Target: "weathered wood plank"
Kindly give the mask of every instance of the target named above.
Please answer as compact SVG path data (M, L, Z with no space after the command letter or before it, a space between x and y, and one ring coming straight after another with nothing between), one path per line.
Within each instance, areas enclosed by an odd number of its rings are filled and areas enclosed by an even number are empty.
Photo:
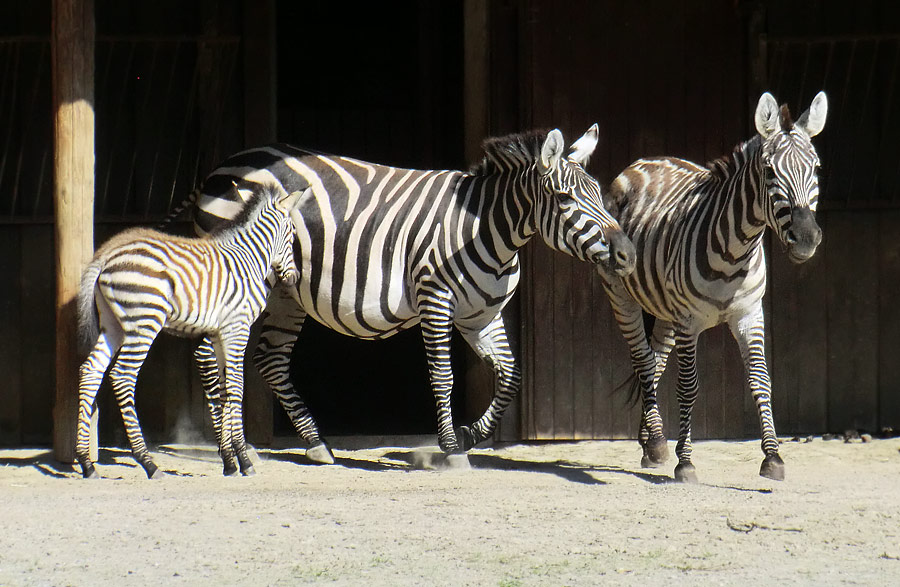
M878 354L876 334L878 330L877 305L878 276L878 254L860 254L865 251L875 251L878 244L878 212L836 212L829 212L828 225L828 237L825 243L829 279L828 296L828 426L830 431L842 431L849 428L871 430L877 425L877 398ZM859 227L870 227L864 231Z
M879 215L879 247L878 336L879 343L878 355L878 426L900 429L900 359L900 305L897 300L900 295L900 210L884 211Z
M23 365L22 356L23 349L21 339L22 333L21 282L17 279L5 279L0 287L0 331L3 335L0 339L0 372L4 373L4 383L0 388L0 432L0 445L17 445L21 442L22 428L22 397L23 393L22 376ZM21 274L22 261L20 231L20 226L7 226L0 228L0 273L7 276L17 276Z
M74 330L65 340L57 341L47 334L55 332L56 320L54 308L55 280L48 270L54 257L53 230L50 225L27 225L21 227L21 271L19 279L21 290L21 304L20 308L23 324L18 341L21 347L22 386L21 390L22 442L26 444L46 444L54 435L55 425L53 408L54 390L54 350L61 344L69 345L73 351L75 346ZM72 387L65 390L77 400L77 379L78 365L76 361L71 367L71 372L64 373ZM71 412L70 419L61 423L72 431L71 443L74 449L75 412Z

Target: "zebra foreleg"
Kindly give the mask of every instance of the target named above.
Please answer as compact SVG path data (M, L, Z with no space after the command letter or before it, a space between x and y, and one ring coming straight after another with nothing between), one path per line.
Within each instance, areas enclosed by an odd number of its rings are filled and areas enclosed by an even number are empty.
M449 298L437 296L432 291L419 294L419 308L422 332L432 387L436 402L438 426L438 442L442 451L449 454L461 452L453 426L451 407L451 395L453 384L453 377L450 358L452 323L452 306Z
M604 278L604 285L617 323L629 347L633 371L639 380L641 392L642 413L638 439L643 453L641 463L641 467L659 467L669 459L669 451L657 400L656 375L658 369L655 355L648 341L643 320L643 311L624 289L619 278L607 276L603 271L599 272Z
M273 289L268 301L265 316L258 344L253 354L253 360L259 372L269 385L288 415L297 433L309 445L305 456L315 463L334 464L333 453L321 437L317 425L308 408L300 397L290 379L290 365L293 349L307 315L297 303L284 284L280 283Z
M227 476L236 474L238 466L233 454L229 457L224 449L223 440L223 415L224 411L222 385L224 378L217 361L215 349L212 340L208 337L204 337L194 352L194 358L205 394L210 415L214 429L220 457L223 461L223 474Z
M151 328L156 324L146 327L147 335L126 334L124 341L110 373L111 383L118 403L134 458L144 469L149 479L161 478L162 473L155 464L145 444L135 407L135 389L138 373L145 360L150 347L161 326L161 320L157 328Z
M497 315L486 327L476 332L460 329L467 341L480 358L489 363L496 376L495 391L490 404L482 416L471 426L462 426L456 430L456 438L461 450L466 451L492 436L506 408L518 393L521 383L521 373L512 354L501 315Z
M779 446L775 430L771 402L771 384L768 372L764 346L765 332L763 309L760 302L752 312L728 322L732 333L738 343L745 366L751 392L757 406L762 436L761 447L765 456L760 469L761 476L775 480L785 480L785 468L784 463L778 452Z
M96 395L107 368L120 343L116 341L112 344L106 333L101 333L92 351L80 367L79 378L79 411L76 438L76 457L81 467L84 478L97 479L99 476L90 458L90 443L91 421Z
M699 384L696 366L696 336L679 334L677 346L678 365L679 369L677 387L677 396L679 404L679 439L676 446L676 453L679 462L675 469L675 479L681 482L693 483L697 482L696 470L691 461L692 452L691 435L691 427L692 411L696 398Z

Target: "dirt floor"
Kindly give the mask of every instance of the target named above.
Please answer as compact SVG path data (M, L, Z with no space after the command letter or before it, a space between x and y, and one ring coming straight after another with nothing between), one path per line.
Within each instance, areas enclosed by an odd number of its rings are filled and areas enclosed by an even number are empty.
M816 438L809 442L785 442L782 447L788 480L777 482L757 477L761 456L757 442L699 442L694 453L701 485L687 486L672 482L672 467L655 470L638 469L639 450L633 441L516 445L471 451L468 467L447 468L435 447L336 450L336 465L309 465L302 449L260 450L256 477L222 478L214 449L194 446L161 447L154 455L167 477L149 482L124 450L101 449L100 481L84 481L40 450L0 450L0 585L285 585L324 583L340 585L685 585L689 584L766 585L896 584L900 579L900 439L847 443Z

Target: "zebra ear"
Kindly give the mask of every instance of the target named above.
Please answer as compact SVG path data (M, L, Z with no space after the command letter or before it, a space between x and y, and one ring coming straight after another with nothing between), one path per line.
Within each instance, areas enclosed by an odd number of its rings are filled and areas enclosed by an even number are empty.
M587 132L570 146L568 159L583 166L586 166L589 158L595 149L598 142L599 130L596 123L589 128Z
M280 196L276 201L276 206L284 212L290 214L292 210L296 209L298 203L301 197L305 194L306 190L302 191L298 190L285 195Z
M755 114L755 121L756 129L763 138L767 138L778 130L780 122L779 108L775 99L770 93L766 92L760 97Z
M557 129L553 129L547 136L542 146L540 156L537 162L538 171L543 175L545 175L558 164L563 153L564 147L563 134Z
M820 91L813 100L810 108L801 115L796 124L796 126L803 130L808 136L813 137L820 133L824 126L827 114L828 107L828 103L826 95L823 91Z

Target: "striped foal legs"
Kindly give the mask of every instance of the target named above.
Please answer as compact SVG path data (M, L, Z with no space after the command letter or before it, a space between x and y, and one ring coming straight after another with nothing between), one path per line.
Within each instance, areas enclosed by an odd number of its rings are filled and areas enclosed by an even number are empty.
M234 475L238 469L238 465L232 450L225 450L223 424L225 409L224 405L225 393L223 386L225 382L224 375L224 366L220 368L213 342L209 337L204 337L194 352L195 363L198 369L213 424L220 457L223 461L223 474L227 476Z
M512 354L501 314L497 315L487 326L477 332L460 330L469 344L482 359L488 362L495 374L496 379L495 392L491 402L484 414L471 426L462 426L455 432L460 449L465 451L488 438L493 434L506 408L518 393L521 383L521 373Z
M228 466L236 456L242 475L252 475L256 473L247 453L242 416L242 406L244 387L243 363L249 337L250 323L238 322L222 329L219 334L219 340L213 339L217 355L224 365L225 385L225 396L223 404L222 427L222 438L219 449L223 452L224 475L234 474Z
M761 446L765 457L760 469L760 475L775 480L783 480L785 474L783 461L778 452L779 447L774 425L771 404L771 384L767 368L764 345L765 329L761 301L751 312L744 316L729 321L730 330L738 343L745 366L751 393L757 405L762 437Z
M162 326L162 321L156 322L142 329L143 333L126 333L122 346L110 372L111 383L120 409L133 456L144 469L148 477L154 479L162 475L153 461L144 441L135 407L135 387L138 374L152 343Z
M81 467L84 478L99 478L89 453L91 418L97 393L113 354L117 351L120 341L112 341L116 344L110 344L110 340L106 332L101 332L93 349L80 368L79 377L79 410L76 441L76 456Z

